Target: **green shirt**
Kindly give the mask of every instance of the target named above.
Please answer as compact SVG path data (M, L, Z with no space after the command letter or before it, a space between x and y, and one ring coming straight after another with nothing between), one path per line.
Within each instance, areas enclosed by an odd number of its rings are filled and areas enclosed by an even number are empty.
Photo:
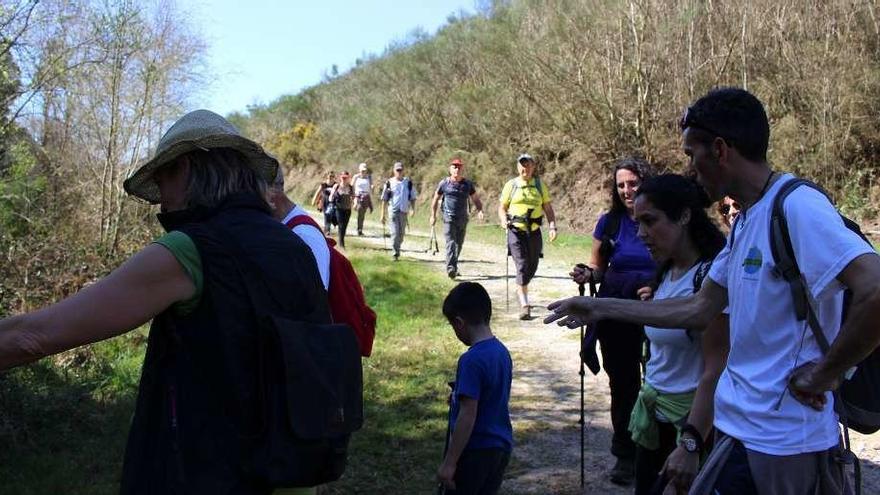
M191 298L174 303L171 308L180 316L191 313L198 305L203 291L204 277L200 255L192 239L185 233L178 231L172 231L162 236L154 242L168 249L189 276L195 287L195 292Z

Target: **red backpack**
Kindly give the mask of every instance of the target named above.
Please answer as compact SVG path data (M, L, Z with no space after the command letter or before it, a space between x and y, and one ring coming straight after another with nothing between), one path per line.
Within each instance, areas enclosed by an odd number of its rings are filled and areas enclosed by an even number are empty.
M332 239L326 238L330 254L330 266L328 296L331 313L334 322L348 324L354 331L357 338L361 355L365 357L370 356L375 335L376 314L366 303L362 286L353 267L348 259L341 253L335 249L336 242ZM312 226L323 233L319 225L309 215L297 215L285 224L290 229L303 224Z

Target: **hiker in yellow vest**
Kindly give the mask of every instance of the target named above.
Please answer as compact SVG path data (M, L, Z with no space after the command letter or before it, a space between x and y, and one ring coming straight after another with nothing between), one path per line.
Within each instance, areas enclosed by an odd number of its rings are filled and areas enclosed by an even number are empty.
M513 258L516 269L517 294L521 308L520 319L525 321L531 319L528 297L528 284L535 274L543 247L541 228L545 215L549 226L549 239L552 243L557 237L557 228L548 190L538 177L534 177L535 161L529 154L522 154L516 159L519 176L508 181L503 188L501 193L498 214L502 227L507 230L507 242L509 254Z

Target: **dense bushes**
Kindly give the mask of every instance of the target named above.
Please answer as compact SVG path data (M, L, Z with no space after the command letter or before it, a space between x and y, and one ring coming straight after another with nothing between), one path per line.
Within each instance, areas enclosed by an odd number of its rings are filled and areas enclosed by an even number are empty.
M423 167L443 164L456 153L470 158L470 171L486 189L496 192L512 169L513 157L524 149L540 157L547 180L570 194L556 195L569 222L587 225L595 217L572 214L586 201L603 197L595 180L617 156L636 151L665 167L678 170L683 166L676 121L688 103L718 84L748 87L765 102L773 125L771 160L776 167L812 177L834 190L850 213L870 213L864 190L874 181L880 135L875 124L880 97L880 68L878 64L880 31L873 2L750 2L566 0L516 0L495 3L473 17L454 18L432 38L419 33L388 48L382 56L364 60L351 70L301 93L252 110L238 121L281 153L289 165L306 169L339 168L365 160L385 171L396 159L414 164L416 178L436 175ZM299 137L295 129L307 122L314 128L310 142ZM858 197L842 198L848 192Z

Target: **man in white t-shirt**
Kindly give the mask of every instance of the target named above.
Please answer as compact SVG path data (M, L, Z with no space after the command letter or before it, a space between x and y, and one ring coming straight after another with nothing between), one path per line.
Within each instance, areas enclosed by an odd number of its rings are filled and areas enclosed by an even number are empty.
M321 231L307 224L295 226L291 231L304 241L313 253L324 288L328 290L330 271L330 254L326 239ZM280 165L275 179L268 189L268 196L273 216L283 224L287 224L294 217L308 214L304 209L291 201L284 192L284 176Z
M390 232L392 239L393 258L396 262L399 258L400 251L407 223L407 217L413 215L417 192L410 178L404 175L404 168L402 162L396 162L393 167L393 175L384 185L380 196L383 206L380 217L381 222L385 224L387 204L387 212L390 217Z
M715 399L715 421L719 441L690 493L737 494L757 493L758 485L762 494L849 493L838 451L840 433L830 391L838 387L845 372L870 354L880 343L880 259L874 249L844 225L835 208L824 195L809 187L796 188L784 203L792 247L827 339L834 342L824 357L806 322L797 320L789 284L776 275L768 237L771 208L777 192L793 176L772 171L766 159L769 137L769 124L761 102L745 90L720 87L696 101L682 119L683 149L702 186L714 201L729 195L742 206L733 241L715 259L707 281L696 295L663 301L641 302L607 299L573 298L550 304L553 313L544 321L570 326L608 318L660 327L701 329L729 303L730 323L730 352L727 366L719 379ZM844 287L852 291L852 303L842 327L840 321Z

